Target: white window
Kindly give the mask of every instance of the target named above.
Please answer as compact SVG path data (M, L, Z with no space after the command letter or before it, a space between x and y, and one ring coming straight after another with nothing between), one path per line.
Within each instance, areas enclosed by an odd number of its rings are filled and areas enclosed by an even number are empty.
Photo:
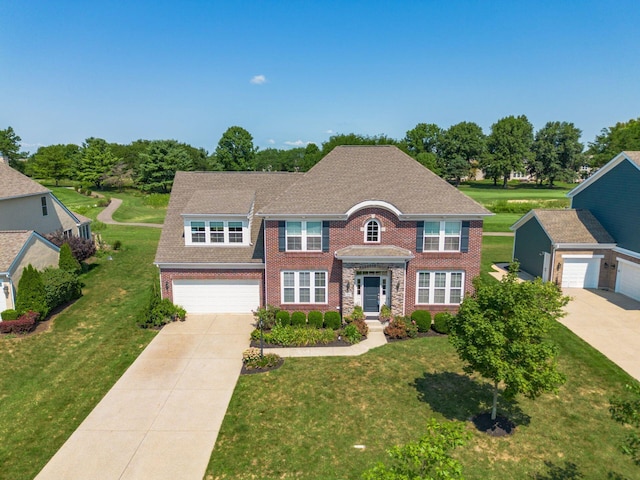
M192 221L188 222L187 231L190 232L190 240L186 244L224 245L244 245L248 244L248 228L245 221L229 221L217 220L215 221Z
M460 251L461 227L461 221L429 221L424 223L424 236L423 251Z
M439 271L418 271L416 304L460 304L463 298L464 272Z
M327 303L327 272L309 271L284 271L282 274L282 303Z
M366 222L364 230L365 232L365 243L380 243L380 223L376 220L373 219Z
M286 251L322 251L322 221L286 221Z

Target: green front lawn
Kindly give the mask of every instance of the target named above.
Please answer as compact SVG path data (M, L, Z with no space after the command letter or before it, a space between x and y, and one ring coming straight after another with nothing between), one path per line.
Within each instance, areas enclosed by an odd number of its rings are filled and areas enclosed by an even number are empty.
M120 239L123 249L112 253L112 261L105 255L100 257L89 272L82 276L84 296L57 317L49 331L22 338L0 337L0 462L0 478L13 480L33 478L47 462L151 340L156 332L137 328L135 317L144 304L148 286L153 279L157 279L157 270L152 263L160 233L160 229L109 226L102 233L103 239L110 243Z
M549 394L533 402L520 397L512 404L501 403L501 411L518 423L515 434L506 438L492 438L475 430L468 418L490 408L491 386L480 378L470 378L462 372L462 365L446 338L424 338L389 344L357 357L289 358L278 371L240 377L207 469L206 479L357 479L363 471L385 457L385 450L394 445L417 440L424 433L427 420L433 416L440 421L457 420L464 422L473 436L469 444L456 452L464 467L465 477L469 479L581 478L601 480L614 473L622 476L608 478L638 478L639 469L617 449L626 430L608 418L608 398L632 380L625 373L559 324L553 338L561 345L560 367L569 379L557 395ZM566 476L573 470L582 476ZM354 445L366 445L363 451Z
M498 213L492 216L484 217L483 227L483 231L488 232L511 232L510 227L517 221L522 217L522 214L516 213Z

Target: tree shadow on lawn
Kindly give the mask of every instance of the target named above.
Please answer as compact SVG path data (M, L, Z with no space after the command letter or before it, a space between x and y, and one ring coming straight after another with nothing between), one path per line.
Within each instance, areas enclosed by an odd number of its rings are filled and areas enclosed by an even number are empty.
M584 478L584 476L575 463L565 461L563 466L557 465L552 462L544 461L547 471L548 472L539 472L531 475L531 478L535 480L576 480Z
M429 404L433 410L443 414L446 418L454 420L467 421L478 414L490 410L493 396L493 388L489 383L476 381L465 375L451 372L439 372L435 373L425 372L422 377L415 379L411 385L417 390L419 400ZM508 401L500 397L498 403L498 413L506 417L516 425L528 425L531 417L524 413L516 401Z

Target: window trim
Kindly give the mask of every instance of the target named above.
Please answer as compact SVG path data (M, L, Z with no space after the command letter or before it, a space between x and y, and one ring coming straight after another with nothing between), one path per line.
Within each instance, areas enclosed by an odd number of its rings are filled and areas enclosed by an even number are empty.
M435 221L425 221L423 226L422 239L422 252L461 252L462 240L462 221L456 220L443 220ZM427 235L426 229L428 224L433 224L438 222L439 226L438 235L432 234ZM426 249L426 242L427 238L438 238L438 249ZM446 224L456 223L458 226L458 231L457 235L446 234ZM456 249L446 249L446 238L457 238L458 248Z
M382 228L379 220L373 218L366 221L364 227L364 243L381 243L381 232ZM369 226L375 224L377 227L375 232L376 240L369 240Z
M316 220L287 220L285 223L285 252L323 252L323 222ZM300 234L293 235L289 234L289 223L300 223ZM289 238L300 238L301 249L289 249ZM310 223L320 224L320 230L318 234L308 234L308 224ZM320 241L319 248L309 249L309 239L319 239Z
M464 299L465 290L465 272L461 270L420 270L416 272L416 290L415 295L416 305L460 305ZM435 290L443 288L435 285L436 274L446 274L444 287L445 293L445 298L444 302L435 302ZM420 287L420 280L421 274L429 274L429 287ZM451 279L453 274L460 274L460 287L451 287ZM460 290L460 302L451 302L451 290ZM425 290L428 290L428 302L420 302L420 293Z
M250 244L249 235L249 229L247 220L243 219L197 218L199 219L187 219L184 224L185 236L185 246L223 246L227 247L242 246L246 246ZM230 231L230 225L235 223L241 224L241 232L236 232ZM223 241L219 242L212 241L212 235L222 233L222 237ZM240 241L231 241L233 233L241 233L242 236ZM219 224L222 223L222 232L213 230L212 224ZM204 235L204 241L194 241L194 234ZM195 231L194 228L202 228L202 231ZM204 224L203 228L197 224Z
M328 272L325 270L284 270L280 272L281 288L281 304L286 305L291 305L300 304L304 305L311 304L326 305L328 302ZM309 301L300 302L300 290L303 288L309 288ZM285 300L285 289L293 289L294 298L293 302ZM300 278L301 274L308 274L309 278L309 285L301 285ZM285 286L285 277L288 274L293 274L293 285L289 285ZM324 297L323 301L316 301L316 295L319 289L324 289ZM324 285L316 285L316 274L323 274L324 281Z

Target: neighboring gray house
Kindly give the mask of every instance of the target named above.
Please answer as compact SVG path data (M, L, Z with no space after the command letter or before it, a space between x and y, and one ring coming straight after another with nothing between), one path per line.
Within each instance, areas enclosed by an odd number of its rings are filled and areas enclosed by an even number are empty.
M91 239L90 225L91 219L75 214L62 204L49 189L12 168L4 162L0 162L0 231L19 230L34 230L43 236L61 229L66 235L80 236L87 239Z
M627 151L621 153L590 177L568 193L571 200L571 210L532 210L511 227L515 234L513 258L519 261L523 271L566 287L610 289L640 301L640 151Z

